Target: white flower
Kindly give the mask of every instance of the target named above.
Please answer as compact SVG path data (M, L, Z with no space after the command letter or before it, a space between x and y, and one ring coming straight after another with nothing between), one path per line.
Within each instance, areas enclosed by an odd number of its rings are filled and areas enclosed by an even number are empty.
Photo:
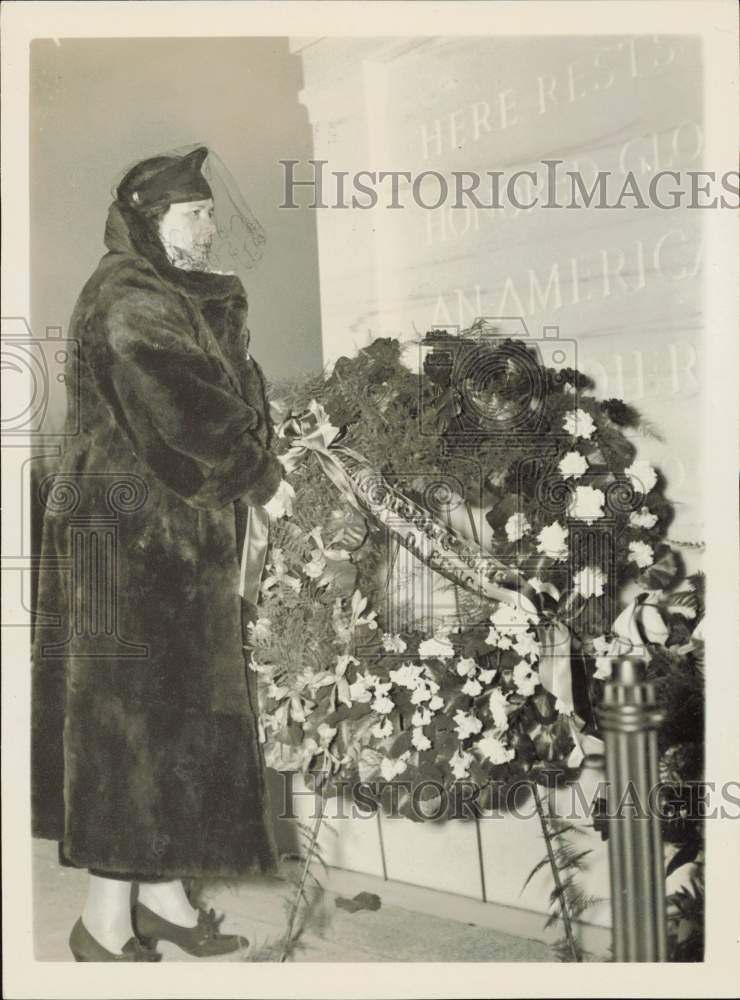
M479 733L482 729L482 721L472 713L468 713L458 710L455 715L454 720L459 740L463 740L469 736Z
M393 701L385 695L377 696L372 703L371 708L372 710L381 715L386 715L392 711L395 706Z
M356 681L349 686L349 695L352 702L366 703L370 701L372 696L371 689L374 679L373 675L368 675L365 674L357 676Z
M568 516L582 520L591 521L601 518L604 514L603 507L605 496L602 490L587 486L576 486L575 496L571 500L568 510Z
M590 439L596 428L593 420L589 414L582 409L576 409L575 413L570 413L566 415L563 426L567 433L575 437L580 437L586 439Z
M487 644L494 646L502 650L506 650L511 648L513 644L510 637L501 635L497 628L492 626L489 630L488 636L485 640Z
M605 635L594 637L592 643L596 669L594 677L600 680L608 680L611 676L613 657L612 649L614 642L607 639Z
M421 751L427 750L431 748L431 742L420 727L416 727L413 729L412 740L412 744L416 750Z
M514 642L514 649L520 657L529 657L536 660L539 657L540 645L533 633L528 631L527 632L521 631Z
M515 757L514 751L506 746L499 738L492 733L486 733L483 738L476 742L475 748L484 758L489 760L494 765L506 763Z
M512 636L516 636L521 632L522 628L526 627L534 620L533 615L525 611L520 607L507 603L501 603L490 617L491 621L497 630L503 633L507 633Z
M270 698L278 701L285 697L290 689L286 686L277 685L274 681L271 681L267 689L267 693Z
M465 676L470 677L476 673L477 665L475 658L460 658L457 663L456 668L457 672L461 677Z
M573 582L575 588L584 598L597 597L602 596L606 582L606 576L600 568L591 566L587 566L574 575Z
M532 670L531 666L526 661L522 660L515 665L513 672L513 679L517 689L518 693L525 697L533 695L539 681L538 674Z
M656 484L657 480L657 475L655 470L651 464L644 460L636 460L629 468L625 470L625 474L629 476L635 489L644 494L648 494Z
M301 591L301 581L288 572L287 564L281 548L276 546L272 552L272 560L268 568L268 572L261 585L261 590L266 593L275 585L288 587L292 589L297 593Z
M382 644L385 651L391 653L402 653L407 649L407 645L400 635L392 635L389 633L384 633L382 637Z
M290 704L290 709L292 718L295 722L300 723L306 722L307 716L308 705L306 705L297 698L292 698Z
M567 543L568 535L566 530L557 521L543 528L538 535L538 542L537 551L555 560L561 560L567 557L568 553L568 547Z
M376 697L381 697L388 694L392 687L392 682L383 683L377 676L373 676L373 685Z
M423 683L423 679L424 667L417 665L408 663L395 670L389 671L389 677L392 682L401 687L404 687L410 690L414 690Z
M413 690L411 696L411 703L414 705L420 705L424 702L430 701L432 693L426 683Z
M353 655L345 654L337 657L337 663L335 669L335 674L338 676L344 676L346 670L350 663L357 665L359 665L359 661Z
M386 717L383 721L376 724L371 728L371 735L379 739L383 739L393 735L393 725L391 720Z
M473 760L473 755L466 751L457 750L455 754L450 759L450 766L456 780L461 780L469 777L469 767Z
M604 656L608 654L612 643L607 639L605 635L602 635L592 638L592 645L594 652L598 655Z
M427 707L418 707L414 713L411 720L412 726L419 727L428 725L431 721L432 717L432 713Z
M516 513L509 517L504 527L509 542L516 542L525 534L531 530L531 526L524 514L520 513Z
M337 732L336 728L330 726L325 722L320 724L317 730L321 746L325 747L330 744Z
M611 678L613 661L611 657L601 656L595 658L595 664L596 668L594 676L596 679L603 680L608 680Z
M498 688L491 692L489 699L489 709L491 713L496 730L505 731L508 727L508 715L506 710L508 702L503 692Z
M481 669L478 674L478 680L484 685L490 684L496 675L498 670L494 669Z
M311 554L309 561L303 565L303 573L312 579L317 579L321 577L326 568L326 560L323 554L320 550L314 550Z
M438 695L434 695L431 699L428 704L428 709L433 713L438 711L444 707L444 702L442 698Z
M432 638L426 640L419 644L418 654L420 658L447 658L454 655L454 650L452 645L447 638L441 635L437 635Z
M260 617L254 622L249 623L248 628L253 642L259 644L266 644L270 642L272 638L271 623L269 619Z
M629 523L634 527L650 529L654 527L658 519L657 515L651 512L647 506L642 506L639 512L635 511L630 514Z
M386 757L380 762L380 769L383 779L387 781L391 781L397 776L403 773L407 768L408 754L403 754L398 759L394 759Z
M474 697L480 694L482 690L481 684L475 678L468 678L467 680L461 689L462 693L469 696Z
M578 478L584 474L587 470L588 464L584 456L576 451L569 451L561 460L558 467L564 479L573 478Z
M653 548L648 544L641 541L629 542L628 551L628 560L636 563L641 569L652 565L654 559Z

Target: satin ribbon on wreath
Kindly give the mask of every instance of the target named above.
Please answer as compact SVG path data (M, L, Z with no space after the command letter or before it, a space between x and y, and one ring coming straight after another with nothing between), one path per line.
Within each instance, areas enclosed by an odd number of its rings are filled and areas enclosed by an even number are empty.
M253 605L257 604L259 598L260 586L267 555L269 536L269 516L262 506L250 507L248 509L246 527L241 560L239 594Z
M537 628L540 645L538 664L539 679L543 687L555 697L558 710L567 715L573 714L575 710L572 673L572 633L569 625L580 613L585 605L584 599L575 591L563 596L554 583L539 579L538 574L544 570L547 561L543 558L534 569L534 575L522 584L522 588L536 607L538 614Z
M574 709L571 669L571 632L560 617L561 605L570 610L572 597L563 602L555 586L546 582L533 585L520 571L497 561L493 555L474 548L448 526L442 525L429 512L405 496L371 469L362 455L341 444L342 431L331 423L322 405L313 399L301 416L289 415L278 427L277 435L291 441L291 447L281 460L287 472L294 471L310 453L315 454L321 468L343 497L364 517L370 517L381 524L421 561L459 586L499 602L504 602L525 612L538 627L540 646L540 682L557 700L560 710L570 714ZM240 593L256 603L266 557L268 520L263 508L250 508L242 555ZM431 554L418 542L430 539L438 542L441 550ZM372 490L379 487L385 501L374 504L371 500ZM485 575L493 568L492 576Z
M277 435L292 442L289 451L280 458L287 473L293 472L311 452L315 454L323 471L341 493L364 517L366 513L356 500L352 482L338 457L339 453L347 460L364 464L364 459L357 453L338 444L341 434L340 429L330 423L323 407L313 399L302 416L289 416L278 426ZM266 560L269 531L269 517L262 507L249 507L242 554L239 593L256 605Z

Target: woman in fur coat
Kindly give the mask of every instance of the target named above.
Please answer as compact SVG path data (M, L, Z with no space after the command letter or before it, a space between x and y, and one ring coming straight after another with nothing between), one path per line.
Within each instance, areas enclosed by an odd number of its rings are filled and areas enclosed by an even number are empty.
M76 960L156 961L156 940L171 940L195 956L222 953L244 946L244 939L220 933L215 915L191 906L181 880L188 877L235 877L274 865L274 847L266 809L264 765L258 737L256 694L247 661L248 628L255 609L239 596L240 555L249 506L266 508L272 517L284 514L292 493L270 448L271 426L262 373L248 352L246 292L237 276L207 270L214 229L212 192L200 169L208 151L202 147L183 157L154 157L135 166L120 183L104 230L107 252L80 294L68 336L79 345L79 363L67 365L67 444L56 473L41 484L44 519L33 660L33 833L59 842L61 862L90 870L89 897L69 941ZM138 902L130 912L131 883L138 883Z

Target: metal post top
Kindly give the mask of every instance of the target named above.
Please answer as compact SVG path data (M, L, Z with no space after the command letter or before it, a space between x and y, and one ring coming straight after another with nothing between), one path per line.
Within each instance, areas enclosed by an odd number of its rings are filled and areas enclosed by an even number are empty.
M602 725L605 730L632 732L654 728L660 725L664 715L656 705L654 684L645 681L646 665L644 661L633 659L623 659L614 665L612 680L605 685L603 701L598 713Z
M612 682L622 685L632 686L643 682L646 674L646 665L643 660L631 659L623 659L614 665L612 673Z

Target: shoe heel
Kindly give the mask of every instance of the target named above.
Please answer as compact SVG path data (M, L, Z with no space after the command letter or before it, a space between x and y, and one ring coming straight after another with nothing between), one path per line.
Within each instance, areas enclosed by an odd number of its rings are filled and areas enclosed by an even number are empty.
M159 939L155 937L140 935L142 934L137 934L138 939L142 945L146 948L150 950L155 950Z

